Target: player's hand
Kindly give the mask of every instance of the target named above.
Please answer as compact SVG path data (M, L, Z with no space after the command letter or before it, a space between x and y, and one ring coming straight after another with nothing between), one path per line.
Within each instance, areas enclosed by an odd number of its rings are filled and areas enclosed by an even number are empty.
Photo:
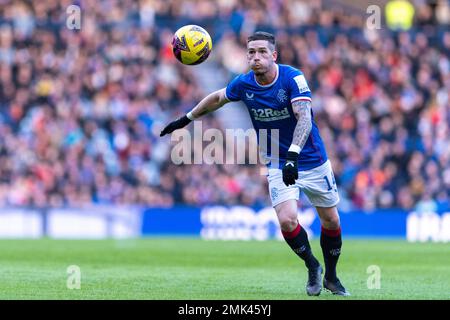
M176 130L184 127L190 123L191 121L185 114L184 116L170 123L161 131L160 136L161 137L167 134L169 134Z
M284 182L286 186L293 185L295 184L295 182L298 178L298 165L297 161L298 159L298 155L296 152L288 151L286 162L283 167L282 169L282 173L283 181Z

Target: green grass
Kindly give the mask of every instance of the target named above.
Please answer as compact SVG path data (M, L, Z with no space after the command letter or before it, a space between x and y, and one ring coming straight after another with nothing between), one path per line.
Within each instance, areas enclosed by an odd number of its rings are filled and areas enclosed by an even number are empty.
M343 250L338 267L338 276L351 293L351 297L336 297L325 291L318 297L308 297L305 292L306 268L282 241L251 242L233 241L204 241L197 239L185 239L153 238L151 239L127 240L72 241L66 240L0 240L0 299L197 299L201 300L224 299L228 300L241 299L404 299L450 299L450 246L446 244L421 243L413 244L402 241L374 240L345 240ZM75 264L81 268L81 290L71 290L67 288L67 267ZM367 267L375 264L381 268L381 288L370 290L367 286ZM312 244L315 255L323 262L319 244L316 239Z

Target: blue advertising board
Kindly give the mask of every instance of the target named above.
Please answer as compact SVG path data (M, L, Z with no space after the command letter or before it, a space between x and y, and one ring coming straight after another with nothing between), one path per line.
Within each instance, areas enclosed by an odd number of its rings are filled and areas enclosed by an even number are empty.
M182 206L177 206L169 209L153 208L148 209L143 213L142 230L142 235L147 236L159 235L176 236L196 236L211 239L257 239L262 240L280 237L275 211L271 208L265 208L258 210L246 207L227 207L217 206L201 208ZM370 213L362 211L340 212L342 230L346 237L368 237L405 238L407 230L407 220L408 212L401 210L378 210ZM312 209L308 209L299 213L299 221L311 236L319 235L321 227L317 213Z

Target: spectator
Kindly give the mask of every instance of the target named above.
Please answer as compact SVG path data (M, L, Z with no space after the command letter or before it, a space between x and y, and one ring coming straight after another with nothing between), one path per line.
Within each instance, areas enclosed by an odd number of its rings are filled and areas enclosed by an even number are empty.
M242 1L187 1L182 4L173 0L114 1L110 0L84 4L82 29L77 31L65 29L65 9L61 2L3 1L0 11L0 200L1 205L42 206L80 206L91 203L128 204L171 207L175 204L203 205L214 204L261 206L268 205L267 183L258 166L242 165L174 165L170 160L170 146L159 138L159 131L164 123L188 110L205 95L192 68L182 66L172 56L170 43L173 32L179 26L194 21L211 31L214 40L217 74L233 74L245 71L246 65L242 52L247 35L258 28L276 32L281 61L303 69L312 89L315 117L335 168L336 179L346 208L400 207L411 210L419 201L435 200L439 209L448 206L450 195L450 72L450 33L446 28L445 2L433 7L425 4L416 8L415 29L393 33L386 28L367 35L363 13L359 16L346 10L327 7L327 3L296 0ZM213 113L204 119L203 126L224 129Z

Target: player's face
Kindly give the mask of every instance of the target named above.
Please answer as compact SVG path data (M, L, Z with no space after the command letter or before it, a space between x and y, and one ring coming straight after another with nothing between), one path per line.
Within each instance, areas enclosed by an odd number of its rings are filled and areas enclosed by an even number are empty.
M247 46L247 58L249 66L253 70L256 75L261 75L267 72L272 67L276 60L277 52L273 50L273 46L266 40L255 40L249 42Z

